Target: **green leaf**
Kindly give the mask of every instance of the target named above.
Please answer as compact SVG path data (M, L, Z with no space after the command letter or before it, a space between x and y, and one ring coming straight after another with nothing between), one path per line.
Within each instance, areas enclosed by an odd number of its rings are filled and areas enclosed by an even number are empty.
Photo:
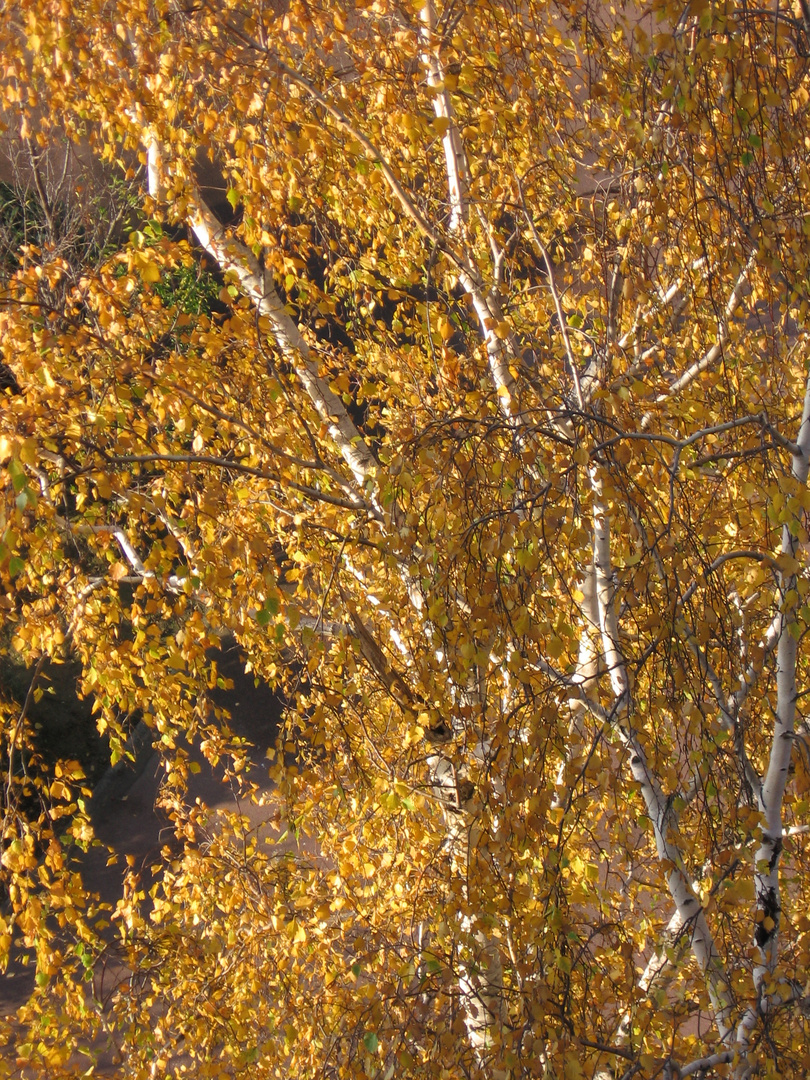
M26 481L25 472L20 462L16 458L12 458L8 463L7 468L12 481L15 492L20 492L25 485Z
M373 1032L367 1032L364 1036L363 1042L367 1050L372 1054L377 1052L379 1045L379 1040L377 1034Z

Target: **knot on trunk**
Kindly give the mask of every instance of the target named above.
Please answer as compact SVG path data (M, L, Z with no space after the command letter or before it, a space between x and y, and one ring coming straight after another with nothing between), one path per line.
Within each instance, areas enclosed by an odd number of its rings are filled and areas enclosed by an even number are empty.
M780 908L774 887L770 887L767 891L761 894L758 900L758 908L756 914L755 938L756 944L763 949L775 932Z

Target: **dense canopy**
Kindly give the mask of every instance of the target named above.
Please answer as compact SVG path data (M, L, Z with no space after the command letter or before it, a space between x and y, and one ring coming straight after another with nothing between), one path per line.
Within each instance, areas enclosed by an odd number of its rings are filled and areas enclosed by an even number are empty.
M399 1077L484 1080L806 1076L810 998L810 729L806 724L808 595L810 58L807 9L720 0L655 0L649 5L519 0L199 0L5 0L0 9L0 95L5 145L0 255L0 650L30 673L28 695L0 697L3 849L0 947L33 949L39 990L5 1035L4 1073L25 1076L85 1070L111 1046L123 1077ZM81 879L79 851L93 843L88 771L74 757L50 754L29 714L49 666L71 659L114 760L142 718L165 763L164 803L175 825L159 867L129 875L116 909L100 909ZM270 826L259 833L236 815L216 821L183 792L200 750L240 784L246 752L210 699L220 677L210 650L224 634L235 635L253 672L285 695L287 722L260 793ZM117 989L102 996L92 975L115 964Z

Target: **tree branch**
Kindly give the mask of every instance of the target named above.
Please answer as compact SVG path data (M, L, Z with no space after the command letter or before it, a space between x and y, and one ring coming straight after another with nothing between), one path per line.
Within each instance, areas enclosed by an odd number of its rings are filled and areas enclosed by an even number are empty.
M777 963L781 915L779 865L782 846L782 804L792 751L797 696L796 673L798 641L793 631L798 606L797 575L794 570L782 573L781 590L783 601L777 649L777 701L774 730L768 765L763 784L763 796L765 819L761 843L755 855L755 875L758 909L762 914L755 936L763 964L754 972L757 989L767 973L772 973ZM801 485L806 486L810 464L810 377L808 377L802 418L797 441L798 453L793 457L792 476ZM783 526L781 550L783 555L795 560L800 542L791 527L796 522L788 521Z
M722 316L718 322L717 340L700 359L691 365L678 376L666 392L656 397L656 404L660 404L673 397L688 386L699 375L710 368L722 354L723 349L729 337L729 321L740 304L749 276L758 256L758 248L754 248L738 277L728 299ZM642 430L650 423L653 414L647 412L642 420Z

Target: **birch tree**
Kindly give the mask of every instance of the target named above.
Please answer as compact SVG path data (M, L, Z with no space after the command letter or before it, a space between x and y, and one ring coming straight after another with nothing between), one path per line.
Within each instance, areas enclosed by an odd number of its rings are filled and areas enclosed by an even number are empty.
M29 1034L9 1043L8 1071L84 1067L106 1038L129 1076L560 1078L807 1075L810 736L802 711L807 673L810 386L808 379L808 31L802 9L658 0L648 7L480 0L175 3L7 0L2 23L6 120L32 145L63 131L142 187L142 223L112 255L78 269L50 246L24 245L0 298L0 349L20 393L5 393L0 421L5 480L2 529L3 643L33 665L33 697L45 657L77 656L114 755L122 753L132 716L143 715L163 756L174 835L149 887L132 871L116 909L100 912L75 869L74 850L93 841L77 763L44 764L24 706L3 706L4 949L17 937L36 950L39 989L23 1016ZM267 804L268 836L182 797L195 744L239 785L246 754L208 699L219 676L206 651L226 631L236 635L257 677L274 682L289 702L285 732L269 765L273 791L240 789ZM182 283L202 271L217 276L217 304L192 303ZM224 200L201 180L206 158L221 174ZM99 980L113 956L117 979Z

